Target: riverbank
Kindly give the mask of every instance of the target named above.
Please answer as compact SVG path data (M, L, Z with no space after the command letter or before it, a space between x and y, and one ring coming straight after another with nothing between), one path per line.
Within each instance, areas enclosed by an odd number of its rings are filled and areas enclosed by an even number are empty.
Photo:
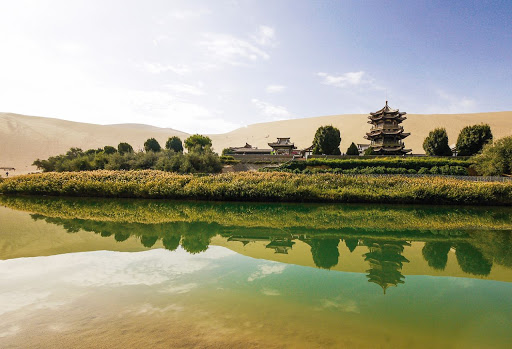
M259 173L233 173L201 176L193 175L179 175L174 173L150 170L143 171L104 171L45 173L19 176L14 178L4 179L0 182L0 193L7 194L96 197L188 199L197 200L304 202L351 202L374 203L441 204L474 205L512 205L512 183L491 183L471 182L443 177L424 177L414 178L397 175L385 177L361 176L329 174Z

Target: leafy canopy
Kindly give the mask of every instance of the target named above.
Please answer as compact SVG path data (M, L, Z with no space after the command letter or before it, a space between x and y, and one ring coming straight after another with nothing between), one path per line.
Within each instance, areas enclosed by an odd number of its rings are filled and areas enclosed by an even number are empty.
M118 144L118 148L117 149L120 154L132 153L134 152L133 147L129 144L125 142L122 142Z
M481 151L485 144L493 140L493 136L489 124L480 124L482 125L465 126L461 131L458 137L456 145L457 151L459 156L471 156L476 154Z
M201 153L205 151L207 149L211 149L212 145L212 141L209 137L197 134L190 136L184 141L185 148L191 153L194 152Z
M432 131L430 131L429 135L425 139L423 143L423 148L426 154L430 156L451 156L452 152L449 146L447 133L445 128L437 128Z
M346 155L359 155L359 151L356 145L352 142L348 149L347 148Z
M173 136L168 139L165 145L165 148L169 150L172 150L176 152L183 152L183 146L182 142L180 138L176 136Z
M472 159L473 167L479 174L489 176L497 176L505 174L512 175L512 136L507 136L509 137L502 138L491 144L490 143L484 146L483 152Z
M161 147L157 140L154 138L149 138L144 144L144 148L146 152L153 151L153 152L157 152L161 151Z
M331 125L327 126L323 126L317 129L313 142L313 154L337 155L341 154L339 147L341 142L340 131L336 128Z

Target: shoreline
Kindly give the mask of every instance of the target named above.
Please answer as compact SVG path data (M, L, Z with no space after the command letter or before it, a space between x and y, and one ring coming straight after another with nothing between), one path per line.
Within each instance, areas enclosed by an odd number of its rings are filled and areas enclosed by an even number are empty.
M209 201L287 202L336 203L371 203L449 205L508 206L512 206L512 182L472 182L459 179L433 176L413 178L399 175L378 177L332 174L310 174L243 172L211 175L183 175L153 170L131 171L101 171L65 172L51 172L19 176L0 180L0 194L120 198L172 199Z

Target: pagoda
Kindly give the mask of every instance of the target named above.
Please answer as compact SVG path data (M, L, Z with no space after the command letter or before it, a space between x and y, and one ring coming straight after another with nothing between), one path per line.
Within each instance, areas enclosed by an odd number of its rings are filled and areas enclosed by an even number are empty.
M388 102L387 100L385 106L377 112L371 112L367 119L369 119L368 123L373 125L369 132L366 134L365 138L371 141L370 146L376 154L383 155L402 155L412 151L410 149L406 149L402 139L409 137L410 133L405 133L403 128L400 124L407 118L404 116L407 112L401 112L397 109L393 109L388 106Z

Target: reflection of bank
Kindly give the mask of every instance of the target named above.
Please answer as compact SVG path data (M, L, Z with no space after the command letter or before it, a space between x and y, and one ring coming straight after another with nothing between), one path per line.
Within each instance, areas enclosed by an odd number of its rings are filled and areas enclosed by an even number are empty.
M363 255L370 265L367 277L369 282L375 283L381 286L385 295L387 287L403 284L405 277L400 273L404 263L410 262L402 254L405 246L410 246L409 242L401 241L364 240L364 244L369 248L369 252Z

